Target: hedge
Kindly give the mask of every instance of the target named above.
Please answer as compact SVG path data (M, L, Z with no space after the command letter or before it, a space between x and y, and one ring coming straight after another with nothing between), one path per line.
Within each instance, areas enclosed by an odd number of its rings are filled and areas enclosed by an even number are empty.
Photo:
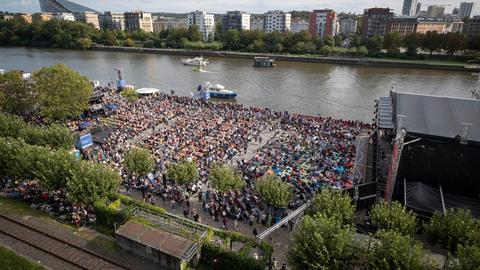
M215 245L211 243L205 243L202 247L201 251L201 255L199 263L200 267L205 269L220 270L226 269L233 270L242 270L246 269L251 270L258 270L265 269L265 264L261 261L257 261L254 259L245 255L225 249L219 246Z
M94 204L94 210L96 218L96 224L97 230L103 233L113 235L116 227L117 227L130 218L131 214L131 211L129 207L122 209L117 209L107 206L104 201L99 201Z

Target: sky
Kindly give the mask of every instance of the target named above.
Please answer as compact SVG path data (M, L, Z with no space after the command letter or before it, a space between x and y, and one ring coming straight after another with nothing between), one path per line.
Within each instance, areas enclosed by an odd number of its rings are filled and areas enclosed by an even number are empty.
M267 11L276 9L288 11L295 10L308 10L329 8L339 12L349 12L362 13L364 9L374 7L388 7L394 9L394 13L401 13L403 0L239 0L133 0L69 0L94 9L98 11L106 11L121 12L135 10L141 10L151 12L164 12L185 13L195 10L201 10L213 13L223 13L229 10L240 10L252 13L263 13ZM39 0L0 0L0 11L19 12L40 12ZM422 0L422 10L425 10L428 5L435 4L439 4L452 5L445 8L448 13L456 6L458 7L460 2L480 1L480 0Z

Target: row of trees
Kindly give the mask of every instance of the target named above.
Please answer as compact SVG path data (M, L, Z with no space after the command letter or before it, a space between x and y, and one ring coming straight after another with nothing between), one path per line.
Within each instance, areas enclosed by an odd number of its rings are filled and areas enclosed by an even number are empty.
M275 32L271 33L266 33L262 31L239 31L235 29L229 30L225 33L221 31L221 24L217 25L217 31L208 42L203 42L202 35L197 26L178 29L169 29L156 34L139 31L128 32L124 31L98 30L91 25L80 22L73 22L53 20L46 22L36 22L29 24L21 20L0 21L0 45L19 46L39 46L65 48L89 49L93 44L99 44L107 46L122 46L133 47L139 45L150 48L184 48L217 50L221 49L236 51L283 53L306 54L345 54L357 56L362 56L369 52L374 53L386 49L391 56L399 56L400 48L406 48L406 55L411 57L416 55L418 49L433 52L443 50L451 54L467 50L480 51L480 36L468 38L459 33L440 34L436 32L430 32L426 34L411 33L404 37L397 33L389 33L383 37L375 36L364 42L359 35L340 35L333 37L313 37L307 32L294 33L290 32L284 33ZM342 46L347 38L350 50L335 49Z
M61 189L66 189L70 202L82 203L87 205L91 205L98 200L104 199L116 193L121 181L119 173L105 166L75 159L71 152L61 147L55 148L45 147L43 141L39 141L29 140L30 144L20 136L15 138L13 135L6 137L2 136L7 133L2 129L3 134L0 136L0 176L3 178L9 178L17 180L37 180L42 188L51 191ZM18 122L18 118L10 117L10 123ZM4 119L10 116L2 116L1 124L5 123ZM16 132L12 130L8 134L13 134ZM36 128L28 127L34 129L43 129L41 128ZM35 132L41 133L44 131L36 131Z
M88 103L93 91L88 79L75 71L62 64L58 64L50 67L45 67L34 73L31 79L23 79L22 74L18 71L10 71L0 76L0 110L6 113L21 115L29 114L38 112L41 117L47 121L52 121L63 120L78 116L84 112L88 107Z

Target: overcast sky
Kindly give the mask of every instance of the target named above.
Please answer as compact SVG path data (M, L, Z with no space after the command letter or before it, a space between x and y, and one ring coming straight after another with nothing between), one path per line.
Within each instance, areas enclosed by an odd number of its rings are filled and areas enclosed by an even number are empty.
M104 11L109 10L117 12L122 12L130 10L142 10L152 12L166 12L185 13L196 9L216 13L222 13L228 10L241 10L253 13L263 13L268 10L278 9L283 10L307 10L328 8L333 9L338 12L350 12L361 13L365 8L376 7L390 7L397 13L401 12L403 0L70 0L89 7L99 11ZM0 0L0 11L21 12L40 12L39 0ZM434 4L447 4L452 5L445 7L448 13L461 2L480 1L480 0L425 0L420 2L422 3L422 10L426 9L427 5Z

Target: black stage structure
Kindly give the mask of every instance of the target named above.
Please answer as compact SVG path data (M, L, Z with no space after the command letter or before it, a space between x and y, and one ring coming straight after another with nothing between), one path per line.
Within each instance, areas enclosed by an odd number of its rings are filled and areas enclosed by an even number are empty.
M450 208L461 208L470 210L474 216L480 217L480 100L423 95L395 92L391 92L389 97L381 97L376 104L376 130L374 138L377 149L375 175L378 182L377 194L388 202L394 199L402 202L422 216L430 216L436 211L442 212Z

